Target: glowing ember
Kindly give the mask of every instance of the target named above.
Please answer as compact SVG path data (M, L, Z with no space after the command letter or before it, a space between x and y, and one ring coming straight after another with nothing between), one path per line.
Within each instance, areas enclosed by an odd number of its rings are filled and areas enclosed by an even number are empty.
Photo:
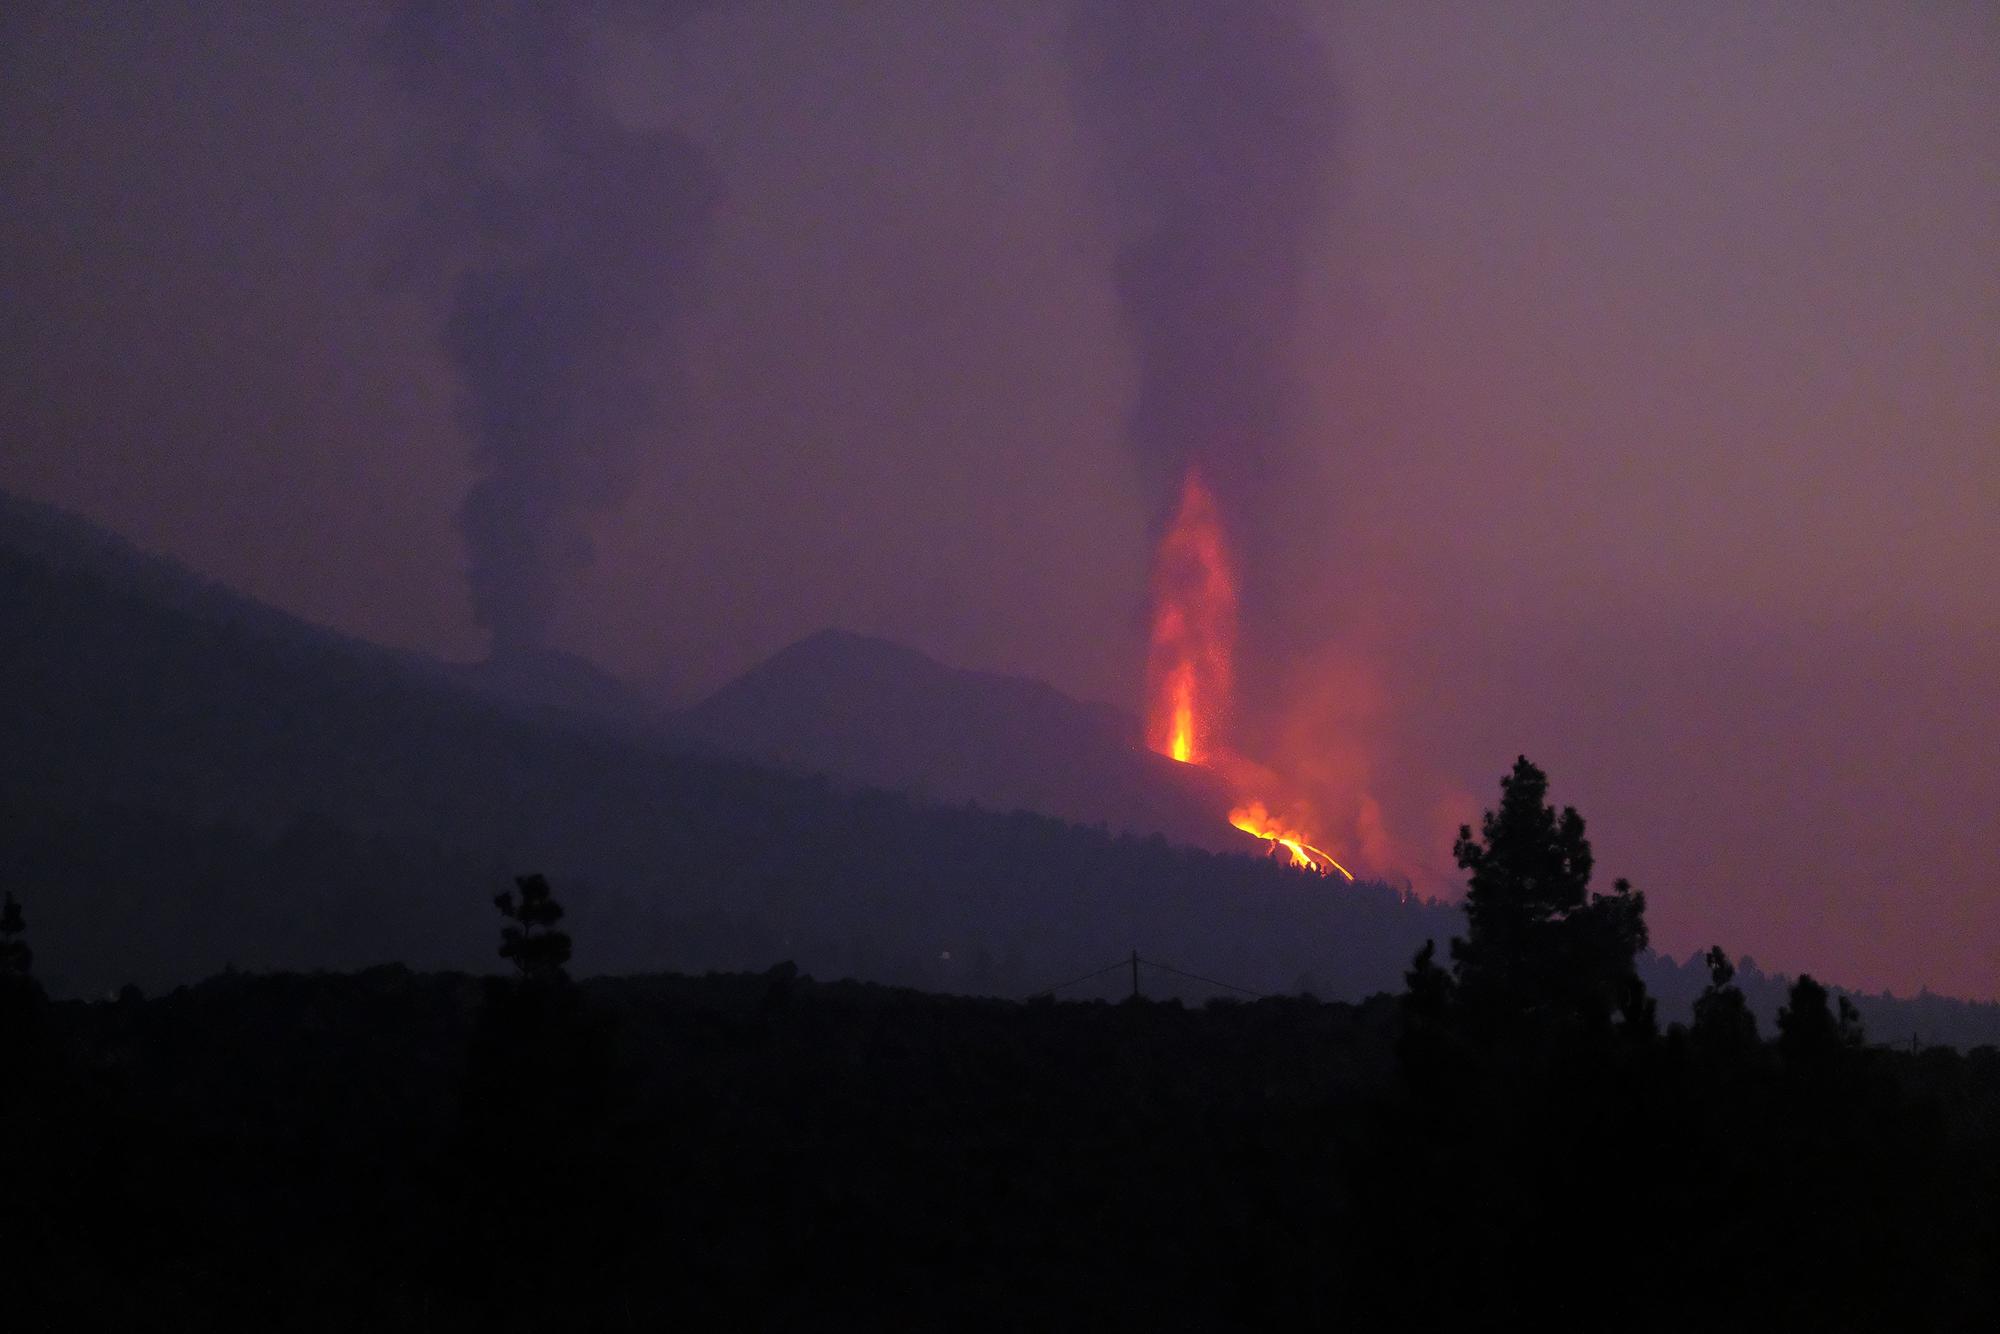
M1185 478L1179 509L1156 554L1153 578L1154 611L1148 662L1148 697L1153 703L1147 724L1150 747L1181 762L1203 764L1213 752L1230 696L1236 613L1236 586L1215 501L1193 470Z
M1355 879L1349 871L1329 854L1307 841L1303 832L1290 828L1273 818L1262 803L1253 801L1232 810L1228 818L1234 827L1271 842L1287 851L1294 866L1324 874L1336 872L1351 882Z

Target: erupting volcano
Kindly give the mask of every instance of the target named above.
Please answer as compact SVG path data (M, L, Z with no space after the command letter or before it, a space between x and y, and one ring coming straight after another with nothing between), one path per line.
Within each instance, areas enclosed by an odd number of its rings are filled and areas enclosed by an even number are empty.
M1214 753L1230 693L1236 617L1236 588L1215 500L1192 468L1185 477L1179 509L1155 556L1153 579L1154 607L1148 665L1149 745L1181 763L1207 763Z
M1227 817L1234 827L1270 843L1273 855L1283 848L1292 865L1326 875L1337 873L1352 882L1352 874L1292 823L1273 817L1262 798L1247 793L1241 775L1259 768L1228 752L1219 739L1229 718L1236 625L1236 579L1216 501L1192 467L1184 478L1178 512L1156 551L1152 580L1153 611L1147 668L1147 744L1176 761L1213 767L1235 781L1240 798Z

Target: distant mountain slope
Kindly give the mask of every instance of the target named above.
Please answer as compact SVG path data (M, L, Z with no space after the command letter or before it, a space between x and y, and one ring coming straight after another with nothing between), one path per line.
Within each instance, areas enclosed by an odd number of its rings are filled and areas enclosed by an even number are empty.
M822 772L842 781L898 789L936 802L974 802L999 810L1026 809L1123 832L1164 834L1178 842L1220 850L1255 850L1224 819L1230 797L1205 770L1175 763L1143 748L1138 721L1108 705L1079 702L1039 681L949 668L914 650L879 639L828 629L789 646L675 720L678 731L707 750L804 772Z
M1237 986L1350 1000L1397 987L1416 948L1464 929L1456 908L1405 902L1384 886L1331 884L1255 857L1221 855L1026 814L928 806L892 792L844 792L821 780L683 751L656 730L572 709L512 704L452 669L313 627L143 554L82 523L0 497L0 884L25 903L38 974L60 994L95 994L130 980L155 988L237 967L348 967L397 959L418 967L492 967L496 934L491 898L513 872L542 869L558 884L585 973L759 968L788 957L813 974L986 994L1023 995L1121 959L1130 950ZM893 646L833 637L780 674L770 708L784 708L797 680L822 679L866 695L899 680L930 727L964 726L982 747L1013 726L1039 756L1072 728L1116 777L1119 718L1036 685L949 671ZM1858 1002L1877 1036L1967 1043L2000 1040L2000 1006L1863 997ZM1699 985L1699 969L1654 958L1647 970L1670 1018ZM878 652L883 659L845 676L834 668ZM1176 994L1199 999L1218 989L1186 981ZM908 754L906 740L880 748L889 761ZM730 708L754 712L750 685Z
M650 730L659 730L668 714L640 691L581 656L557 650L543 650L479 662L457 670L460 681L475 690L511 704Z
M470 688L462 673L346 639L199 581L82 526L49 525L30 507L10 505L0 535L0 876L24 898L43 975L85 992L135 977L150 986L237 966L344 966L397 957L424 967L490 962L493 894L510 870L546 870L570 904L584 969L760 967L787 955L813 971L942 988L1024 992L1099 965L1133 947L1257 990L1309 984L1336 998L1393 986L1416 943L1449 924L1450 913L1406 906L1381 887L1342 892L1252 857L1218 857L1031 816L929 808L886 792L843 793L818 780L683 752L656 733L572 712L519 708ZM1036 707L1063 708L1049 691Z
M389 648L301 620L200 575L170 559L137 549L123 538L66 512L0 491L0 547L52 573L93 578L151 604L276 641L315 645L393 673L463 685L514 705L643 725L657 722L664 713L641 693L583 658L554 650L502 660L456 665Z
M415 655L404 654L300 620L205 577L168 558L139 549L118 535L62 510L0 491L0 549L53 575L92 578L158 607L209 620L225 620L244 631L295 641L306 641L384 662L399 661L411 668L427 661Z

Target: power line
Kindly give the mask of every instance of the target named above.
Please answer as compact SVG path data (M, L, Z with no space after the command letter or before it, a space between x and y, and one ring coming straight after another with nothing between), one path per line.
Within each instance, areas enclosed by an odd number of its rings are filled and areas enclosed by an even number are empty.
M1267 994L1197 974L1192 973L1158 961L1145 959L1134 952L1129 958L1080 976L1037 991L1023 998L1029 1000L1051 995L1058 991L1130 967L1134 969L1134 991L1136 996L1136 967L1143 964L1177 976L1257 999L1265 999Z
M1266 998L1265 994L1246 988L1188 972L1154 960L1140 960L1144 964L1182 977L1243 994L1258 999Z
M1030 994L1026 999L1033 999L1052 994L1057 991L1127 967L1129 960L1121 960L1108 966Z

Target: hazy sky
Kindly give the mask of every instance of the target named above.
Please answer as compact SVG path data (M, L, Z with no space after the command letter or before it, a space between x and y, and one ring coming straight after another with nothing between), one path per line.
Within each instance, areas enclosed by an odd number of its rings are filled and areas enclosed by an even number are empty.
M1441 879L1450 830L1525 750L1589 819L1602 870L1648 890L1655 943L1680 955L1711 942L1851 984L2000 995L2000 131L2000 10L1989 4L1302 4L1326 86L1286 147L1316 175L1296 293L1268 356L1287 389L1235 502L1252 642L1243 741L1315 789L1334 840ZM552 640L687 700L811 629L834 624L908 641L958 665L1037 674L1077 694L1137 704L1148 547L1160 489L1125 429L1146 377L1116 275L1132 210L1067 3L712 3L590 5L562 53L582 143L687 143L716 185L701 235L662 221L657 338L632 373L668 407L620 449L615 483L578 483L574 511L597 551L561 583ZM480 654L459 515L478 470L447 340L456 260L412 281L398 246L442 225L428 180L438 129L383 37L389 6L74 4L17 9L0 30L0 485L76 510L289 610L375 638L459 658ZM507 122L484 145L498 180L538 151ZM1221 59L1200 73L1217 108L1240 109L1252 94ZM1145 68L1110 87L1145 96Z

